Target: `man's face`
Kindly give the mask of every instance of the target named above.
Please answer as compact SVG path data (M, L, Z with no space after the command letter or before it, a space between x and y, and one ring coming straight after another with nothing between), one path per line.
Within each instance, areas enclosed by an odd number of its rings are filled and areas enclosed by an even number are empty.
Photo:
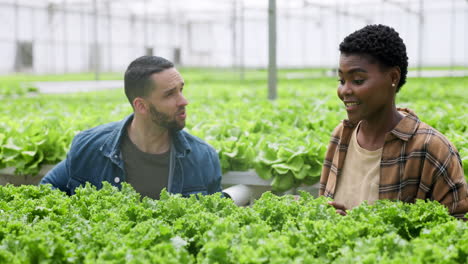
M185 126L186 112L185 108L188 102L182 94L184 82L178 71L174 68L170 68L158 73L153 74L151 78L155 86L152 92L148 97L151 119L157 126L163 127L169 130L176 131L183 129Z
M178 121L175 117L171 117L171 116L163 112L158 111L154 105L150 103L150 108L151 120L157 125L161 127L163 127L171 131L178 131L184 128L185 124L185 119L182 121Z

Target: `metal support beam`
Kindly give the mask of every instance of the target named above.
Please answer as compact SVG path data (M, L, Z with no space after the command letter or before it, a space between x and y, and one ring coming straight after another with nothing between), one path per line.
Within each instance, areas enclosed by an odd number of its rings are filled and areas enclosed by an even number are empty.
M451 0L451 13L450 18L451 16L451 22L449 26L450 28L450 45L451 43L450 52L450 75L453 75L455 60L455 54L456 44L455 37L456 19L455 4L455 0Z
M418 32L418 55L417 76L420 77L421 77L422 64L423 48L423 38L424 22L423 9L424 11L423 0L420 0L419 3L419 11L420 17L419 15Z
M80 14L80 36L81 54L82 58L89 58L89 44L86 40L87 30L86 32L85 23L86 15L85 7L81 5ZM80 70L83 71L89 72L89 68L85 66L85 67ZM89 61L88 64L89 66Z
M48 35L49 39L48 40L47 57L49 58L48 63L48 72L56 73L55 57L54 51L56 50L55 35L55 31L54 18L57 11L56 10L56 5L52 3L49 3L47 7L48 29Z
M276 39L277 41L276 34L276 0L269 0L268 15L268 35L269 43L268 47L269 52L268 73L268 99L273 100L277 99L277 77L276 44Z
M14 39L15 43L14 43L16 50L18 47L18 42L19 38L18 34L19 30L19 1L17 0L15 0L14 5ZM15 61L14 67L14 71L17 72L20 70L17 61ZM17 50L16 52L15 50L15 54L18 54ZM17 60L17 58L14 59Z
M245 43L244 44L245 38L245 17L244 13L245 11L244 0L239 0L241 1L240 14L240 57L240 79L243 81L245 78L244 55Z
M421 16L423 14L419 13L421 12L415 11L411 9L407 6L405 6L398 2L395 2L391 0L381 0L385 3L398 7L403 10L407 13L412 14L417 16Z
M149 47L148 34L148 0L144 0L143 5L144 11L143 9L144 15L143 27L144 33L143 31L144 37L144 43L143 45L144 55L146 55L147 49Z
M235 69L237 68L237 29L236 31L237 20L236 15L237 17L237 0L232 0L232 12L231 19L232 47L231 53L232 59L232 68Z
M107 70L108 72L112 72L113 71L112 64L113 64L112 57L113 52L112 51L112 21L113 23L112 14L112 2L108 1L104 4L106 5L107 21L107 50L108 56L107 60L108 62L108 66Z
M93 0L93 45L95 52L91 54L93 54L93 63L95 76L95 80L99 80L100 78L100 64L99 60L100 54L98 36L99 36L98 27L98 17L97 0Z
M319 8L322 10L324 10L328 9L335 12L336 15L347 16L345 17L350 17L362 20L367 23L370 24L372 21L373 20L369 17L357 14L352 13L346 10L341 10L340 8L327 5L320 4L316 3L312 3L307 1L304 1L303 5L305 6L303 7L311 6Z
M66 0L62 0L62 19L63 39L63 43L64 57L63 55L64 71L66 73L68 73L69 69L68 68L68 34L67 15L66 9L67 5L67 1Z
M464 66L468 67L468 51L465 47L464 52L465 50L465 60L464 60L465 62ZM468 25L468 8L465 8L465 25ZM468 34L465 33L465 43L468 43ZM468 0L466 0L467 6L468 4Z

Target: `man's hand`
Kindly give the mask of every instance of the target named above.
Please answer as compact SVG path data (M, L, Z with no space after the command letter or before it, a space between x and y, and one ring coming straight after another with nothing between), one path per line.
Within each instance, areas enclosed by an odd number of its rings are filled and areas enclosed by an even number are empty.
M344 216L348 214L346 212L346 208L343 204L335 202L336 201L331 201L327 203L332 206L336 209L336 213L337 213Z

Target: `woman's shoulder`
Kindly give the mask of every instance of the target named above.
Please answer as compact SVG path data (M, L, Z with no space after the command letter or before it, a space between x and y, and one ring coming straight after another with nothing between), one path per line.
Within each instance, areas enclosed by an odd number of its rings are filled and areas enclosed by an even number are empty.
M334 128L332 133L332 137L341 137L341 134L342 136L344 130L353 130L355 126L355 125L350 122L351 121L344 119L346 120L343 120Z
M413 137L410 141L424 146L424 148L433 152L445 152L443 151L457 152L456 148L448 139L448 138L439 131L431 126L421 121Z
M445 149L455 149L454 145L447 139L448 138L435 128L424 122L419 119L415 113L411 110L407 108L398 108L399 112L405 115L404 119L399 125L397 130L402 134L408 139L408 144L415 146L422 149L428 149L438 151Z

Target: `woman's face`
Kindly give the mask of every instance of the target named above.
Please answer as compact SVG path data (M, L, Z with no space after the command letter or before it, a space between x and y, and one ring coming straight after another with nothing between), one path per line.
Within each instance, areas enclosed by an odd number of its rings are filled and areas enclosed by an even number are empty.
M348 115L348 119L353 123L357 124L361 120L371 120L385 117L385 114L391 112L398 82L393 82L392 77L391 70L383 70L378 63L373 61L369 56L353 54L341 54L339 66L339 75L338 96L343 102ZM392 86L392 82L396 85Z

